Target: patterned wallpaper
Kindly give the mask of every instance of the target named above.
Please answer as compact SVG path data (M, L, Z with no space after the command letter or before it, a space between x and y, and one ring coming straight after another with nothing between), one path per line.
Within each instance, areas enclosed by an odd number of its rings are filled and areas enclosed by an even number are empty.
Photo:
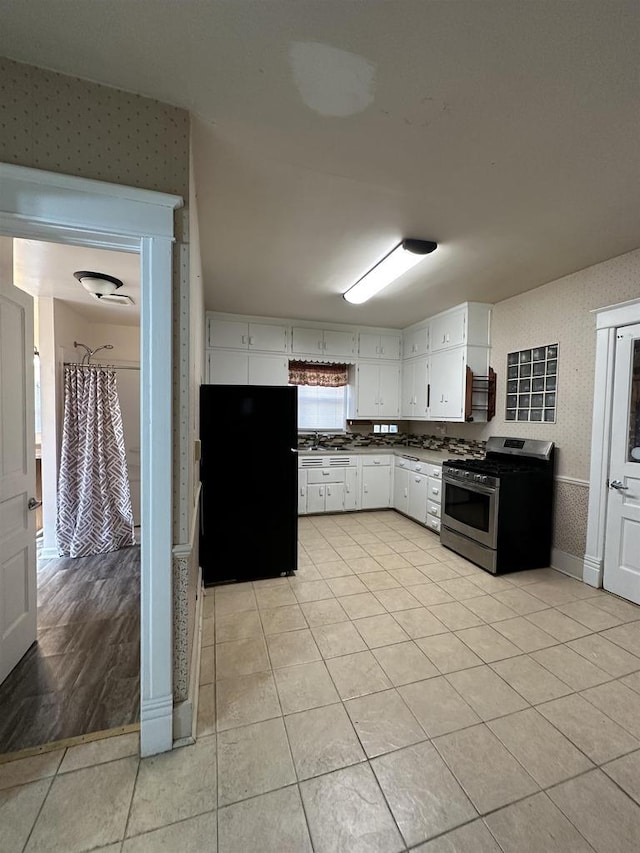
M0 58L0 161L8 163L181 195L187 200L189 160L188 156L189 116L187 111L130 93Z
M640 250L636 250L572 274L510 299L497 303L493 309L491 338L492 342L491 364L497 373L497 412L490 424L459 424L447 426L447 434L484 440L491 435L509 435L554 440L558 451L556 473L564 477L585 481L589 479L596 337L594 309L640 297ZM559 367L556 423L519 423L505 420L507 353L549 341L559 342ZM561 481L557 488L556 520L554 547L580 557L584 556L584 544L586 536L588 487Z

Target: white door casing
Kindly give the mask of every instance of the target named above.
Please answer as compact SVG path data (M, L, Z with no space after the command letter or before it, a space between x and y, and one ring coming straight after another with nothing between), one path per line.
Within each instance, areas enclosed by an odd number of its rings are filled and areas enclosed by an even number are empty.
M640 298L622 303L597 309L593 312L596 316L596 344L589 488L589 500L586 544L583 565L583 581L593 587L602 587L603 577L609 492L608 485L611 447L614 372L617 333L624 327L640 323Z
M612 408L611 443L609 465L607 512L603 586L610 591L640 605L640 439L636 431L636 421L639 417L638 382L633 382L634 370L640 369L640 324L616 329L615 359Z
M140 753L147 756L173 748L172 504L172 244L174 240L174 210L184 205L178 196L0 163L0 235L35 239L139 253L141 260L141 571L141 682Z
M37 600L35 511L29 508L30 501L35 501L35 448L33 346L33 297L13 286L13 261L12 238L0 236L0 684L5 679L35 641L37 633Z

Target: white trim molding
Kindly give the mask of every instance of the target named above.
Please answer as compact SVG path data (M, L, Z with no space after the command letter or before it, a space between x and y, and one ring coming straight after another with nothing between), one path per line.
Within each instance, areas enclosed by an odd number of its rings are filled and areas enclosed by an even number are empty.
M591 313L596 313L596 351L591 450L589 507L586 545L583 563L583 581L593 587L602 587L604 562L607 495L607 483L611 438L611 428L616 328L640 322L640 298L612 306L606 306Z
M23 237L141 253L141 512L142 530L141 555L141 755L150 755L172 749L173 696L172 683L172 565L171 542L172 501L172 386L172 246L174 239L174 211L184 205L182 197L0 163L0 233L13 237Z
M561 572L579 580L583 580L583 560L576 556L552 547L551 558L551 566Z

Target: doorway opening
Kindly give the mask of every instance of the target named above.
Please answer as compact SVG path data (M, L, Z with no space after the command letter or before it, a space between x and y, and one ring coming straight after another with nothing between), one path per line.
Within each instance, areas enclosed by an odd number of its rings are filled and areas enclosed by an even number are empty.
M140 365L140 255L26 239L13 239L13 284L34 299L34 412L36 488L37 639L0 686L0 756L78 737L138 728L140 716L140 534L141 530ZM60 476L64 464L65 420L71 418L77 428L79 415L65 405L65 370L77 370L113 375L113 385L98 391L97 405L108 410L107 419L81 423L91 433L95 458L87 457L82 466L85 478L75 484ZM89 294L72 275L75 270L104 270L122 281L128 301L108 302ZM117 490L116 501L106 500L108 506L131 516L130 532L120 548L104 541L105 518L99 516L105 483ZM63 515L74 522L74 530L59 535L59 503L74 509ZM112 470L120 437L103 428L120 428L124 454L121 467Z

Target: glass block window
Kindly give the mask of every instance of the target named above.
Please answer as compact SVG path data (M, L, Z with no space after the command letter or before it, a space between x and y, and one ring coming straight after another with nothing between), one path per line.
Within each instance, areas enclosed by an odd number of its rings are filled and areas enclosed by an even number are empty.
M556 422L556 406L558 363L558 343L509 353L507 357L506 421L545 422Z

